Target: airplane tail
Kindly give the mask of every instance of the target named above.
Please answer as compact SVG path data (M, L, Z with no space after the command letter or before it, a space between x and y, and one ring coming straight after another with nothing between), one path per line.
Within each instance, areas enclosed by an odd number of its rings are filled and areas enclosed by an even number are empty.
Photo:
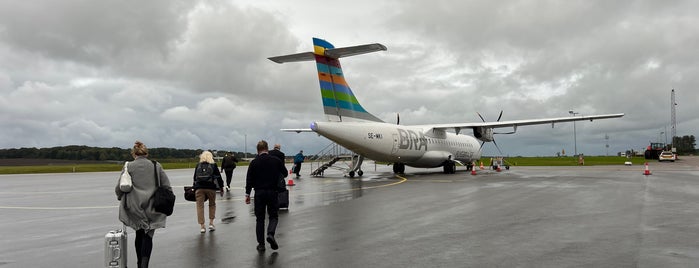
M337 48L325 40L313 38L314 52L308 52L274 57L268 58L277 63L315 60L318 72L322 100L325 114L329 121L368 121L383 122L383 121L366 111L358 101L345 80L339 60L339 58L378 51L386 50L386 47L380 44L372 44L349 47Z

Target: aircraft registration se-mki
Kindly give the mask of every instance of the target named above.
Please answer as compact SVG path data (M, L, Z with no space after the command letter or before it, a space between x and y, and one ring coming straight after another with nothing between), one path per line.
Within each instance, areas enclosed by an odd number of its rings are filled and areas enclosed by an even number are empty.
M393 172L403 173L406 166L427 168L444 167L444 173L455 173L456 164L471 165L480 159L483 142L494 142L494 134L514 134L518 126L550 124L565 122L623 117L624 113L585 116L503 121L486 122L481 115L482 122L417 125L402 125L384 122L364 109L357 99L345 80L339 58L386 50L385 46L379 43L337 48L323 39L313 38L314 51L273 57L268 58L277 63L304 61L315 61L319 80L323 106L327 121L318 121L311 123L310 129L281 129L288 132L315 132L358 154L360 159L348 170L351 178L357 172L361 175L361 164L364 157L377 161L393 163ZM495 128L510 128L514 131L501 133L495 132ZM464 135L460 132L464 129L472 129L473 135Z

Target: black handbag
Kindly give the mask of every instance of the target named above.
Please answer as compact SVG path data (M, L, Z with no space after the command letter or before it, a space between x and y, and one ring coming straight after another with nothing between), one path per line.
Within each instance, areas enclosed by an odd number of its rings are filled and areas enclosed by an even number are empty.
M150 161L154 164L154 173L156 181L157 188L152 197L154 200L153 205L156 212L162 213L169 216L173 213L176 196L172 192L171 190L161 185L157 170L156 162L153 160Z
M195 193L195 189L191 186L184 186L184 196L185 200L190 201L196 201Z

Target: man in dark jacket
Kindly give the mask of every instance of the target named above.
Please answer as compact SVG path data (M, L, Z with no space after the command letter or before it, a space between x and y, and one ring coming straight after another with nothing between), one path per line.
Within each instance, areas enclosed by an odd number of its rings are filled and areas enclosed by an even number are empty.
M274 156L278 158L283 162L281 163L285 163L285 154L281 151L280 150L280 144L275 144L273 150L269 151L269 155L270 155Z
M233 170L236 168L236 164L239 160L230 152L228 152L223 158L222 162L221 171L225 172L226 178L226 185L225 187L226 191L230 191L230 185L231 183Z
M256 250L265 251L264 234L265 211L269 214L269 223L267 229L267 241L274 250L278 249L278 245L274 237L278 220L279 201L278 200L278 189L280 177L287 177L287 172L281 160L268 154L268 145L266 141L262 140L257 144L257 150L258 154L254 160L252 160L248 168L245 191L246 195L245 200L246 204L250 204L250 192L255 189L254 207L256 219L256 233L258 245Z

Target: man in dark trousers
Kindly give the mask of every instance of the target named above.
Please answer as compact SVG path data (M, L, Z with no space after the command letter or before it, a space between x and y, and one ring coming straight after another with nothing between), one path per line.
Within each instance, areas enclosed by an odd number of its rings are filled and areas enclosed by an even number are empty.
M279 209L288 209L289 207L289 195L288 191L284 190L282 192L281 188L279 194L278 200L279 198ZM269 151L269 154L278 158L283 162L281 163L285 163L285 154L279 150L281 148L280 144L274 144L274 149ZM285 180L283 183L286 184ZM283 178L279 178L282 179L283 181Z
M233 170L236 168L236 164L238 160L231 152L227 152L222 161L221 172L225 171L226 179L226 185L225 187L226 191L230 191L230 185L231 183Z
M257 145L257 150L258 154L254 160L252 160L248 168L245 191L246 192L245 199L246 204L250 204L250 194L253 188L255 191L254 204L254 208L256 219L256 233L258 245L256 250L261 251L265 251L265 239L264 235L265 211L269 214L269 223L267 229L267 241L274 250L278 249L278 245L274 237L278 220L278 212L279 208L278 197L278 189L280 177L287 177L287 172L281 160L268 154L268 145L266 141L262 140Z
M301 166L304 161L305 158L303 154L303 150L302 149L299 153L294 156L294 170L293 170L296 175L297 178L301 177L300 176L300 172Z

